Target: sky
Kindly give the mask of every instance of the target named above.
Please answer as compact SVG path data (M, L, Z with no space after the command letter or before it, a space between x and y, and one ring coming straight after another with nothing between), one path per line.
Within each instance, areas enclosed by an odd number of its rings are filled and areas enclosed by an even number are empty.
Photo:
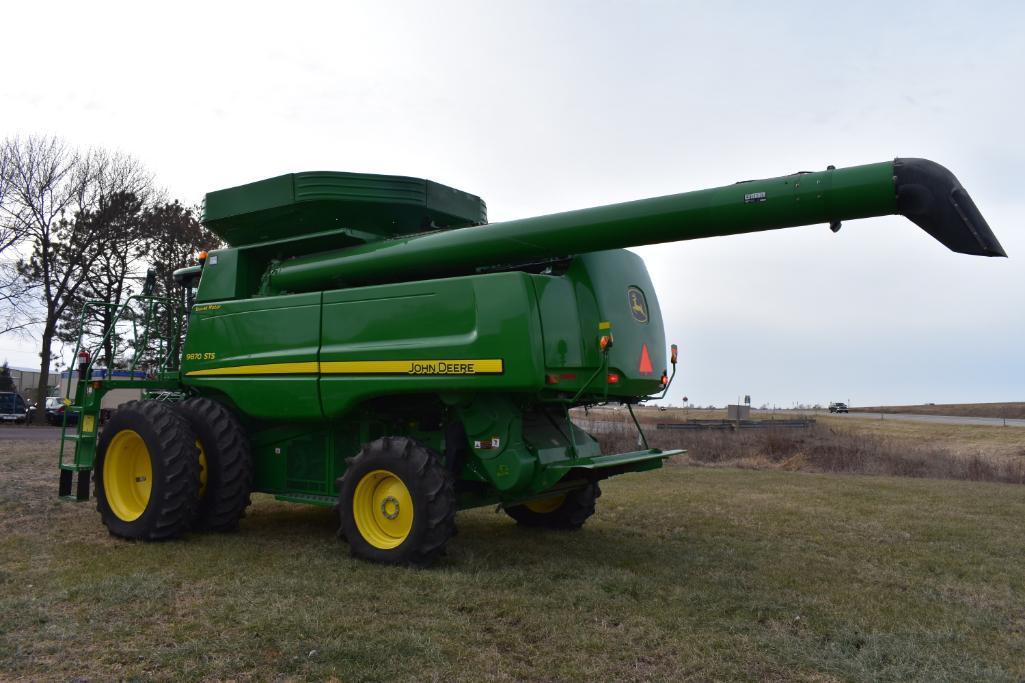
M462 2L262 3L17 3L3 7L5 68L0 76L0 135L55 134L78 146L121 150L143 161L171 197L197 204L205 192L296 170L341 170L425 177L483 196L492 222L728 184L738 180L920 156L950 167L972 195L1011 258L993 259L954 254L900 216L849 222L835 235L824 225L639 248L658 291L668 337L680 347L680 369L669 400L721 405L749 393L755 406L846 401L861 405L1025 400L1025 192L1025 142L1021 124L1025 105L1025 3ZM33 346L0 336L0 355L19 367L39 364Z

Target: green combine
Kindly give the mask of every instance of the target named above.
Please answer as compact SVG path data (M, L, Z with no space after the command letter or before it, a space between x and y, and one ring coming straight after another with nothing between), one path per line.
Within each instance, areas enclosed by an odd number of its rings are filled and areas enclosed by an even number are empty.
M255 490L283 500L335 508L353 555L380 562L425 565L438 558L455 532L456 510L496 504L522 525L576 530L594 513L600 481L613 475L655 469L676 452L649 448L638 423L639 451L603 454L594 438L571 422L569 409L613 401L631 406L664 394L676 370L676 349L667 350L659 305L644 263L626 247L823 223L837 231L844 220L903 214L953 251L986 256L1006 255L971 199L950 172L929 160L899 159L889 162L794 175L490 225L480 197L414 178L331 172L295 173L207 194L204 223L228 244L175 274L183 288L181 330L166 338L161 364L144 379L119 379L95 373L88 349L79 354L76 431L62 443L60 494L67 499L87 499L92 475L100 517L112 534L129 539L164 540L195 530L235 530ZM99 404L106 391L128 387L144 389L146 400L127 403L100 429ZM131 304L151 310L176 303L138 295Z

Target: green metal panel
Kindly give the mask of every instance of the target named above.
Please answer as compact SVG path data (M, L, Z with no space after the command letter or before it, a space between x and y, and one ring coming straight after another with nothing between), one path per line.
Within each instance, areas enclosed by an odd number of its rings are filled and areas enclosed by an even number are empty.
M238 250L229 248L211 251L203 267L196 298L196 302L215 302L230 299L239 298L244 290L240 286L240 274Z
M326 418L342 417L358 403L372 397L391 394L493 391L536 392L544 382L542 350L533 340L540 340L541 330L529 276L519 272L445 279L324 292L320 393Z
M352 228L365 231L377 238L418 232L435 227L460 227L486 223L486 206L479 197L430 181L409 177L321 171L284 175L206 194L204 224L230 245L240 246L280 239L336 228Z
M279 420L317 420L322 418L317 390L317 365L320 335L321 293L197 304L192 310L182 365L184 383L204 393L218 393L227 397L242 411L251 417Z
M667 368L663 324L658 303L643 260L635 254L624 250L613 250L579 255L563 276L533 276L542 321L545 359L548 374L556 384L549 388L575 391L581 388L602 364L599 340L604 334L612 337L613 343L609 352L608 369L621 379L617 384L606 386L604 375L596 376L588 386L590 392L612 396L641 396L661 391L661 375ZM632 310L632 296L642 296L643 317ZM646 349L650 370L642 373L639 360Z

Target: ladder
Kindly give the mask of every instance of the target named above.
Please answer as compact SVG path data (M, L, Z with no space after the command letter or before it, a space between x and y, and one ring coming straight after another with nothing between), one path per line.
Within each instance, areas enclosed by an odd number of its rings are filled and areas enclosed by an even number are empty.
M79 502L88 500L92 473L100 428L102 398L109 390L120 388L173 391L180 388L178 376L181 315L174 315L177 304L170 299L140 294L130 296L121 304L102 301L87 301L83 307L74 354L79 369L73 403L72 398L72 369L68 369L68 380L65 390L58 462L59 470L59 498ZM131 322L133 354L126 379L115 379L109 367L100 377L92 377L96 358L122 321ZM142 361L151 339L151 333L160 305L172 313L173 327L170 341L157 337L157 355L160 361L155 377L136 378L136 369ZM85 332L90 313L101 308L116 309L112 322L92 353L84 346ZM137 312L131 306L138 301L144 312L142 324L134 317L127 319L125 315ZM78 416L75 425L69 425L69 415Z

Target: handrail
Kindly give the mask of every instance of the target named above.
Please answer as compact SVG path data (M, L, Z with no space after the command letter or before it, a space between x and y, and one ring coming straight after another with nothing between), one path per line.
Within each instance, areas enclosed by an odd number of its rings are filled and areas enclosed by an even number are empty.
M79 332L72 358L77 359L80 350L84 348L83 341L85 324L90 311L99 308L118 308L104 335L96 345L84 370L80 372L79 381L88 379L95 364L99 352L115 332L118 324L123 320L132 303L138 301L146 303L146 315L141 343L139 337L136 321L132 320L135 351L129 371L133 380L135 369L144 354L149 340L154 311L157 304L164 304L169 311L174 311L175 302L170 298L136 294L129 296L122 304L97 300L86 301L83 307L79 325ZM160 339L160 345L157 356L162 356L157 370L161 372L166 370L171 360L169 352L165 355L163 339ZM72 373L76 371L72 365L68 370L68 383L65 390L65 398L70 399ZM180 320L176 316L171 334L180 335ZM107 368L108 378L114 369ZM174 348L169 344L168 349Z

